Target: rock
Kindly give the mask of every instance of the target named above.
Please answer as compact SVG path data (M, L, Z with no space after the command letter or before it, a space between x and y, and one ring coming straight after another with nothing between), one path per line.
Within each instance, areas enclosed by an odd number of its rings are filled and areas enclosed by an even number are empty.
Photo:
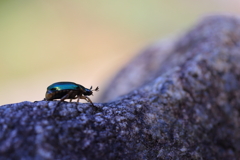
M62 102L51 115L51 110L56 105L57 101L24 102L0 106L0 159L79 159L85 160L100 159L139 159L216 159L235 160L239 159L240 153L240 60L240 19L228 16L212 16L204 19L190 31L176 42L171 44L169 49L163 51L160 43L147 49L120 72L103 94L105 100L113 98L108 93L119 95L129 92L110 102L95 104L95 108L88 104ZM165 52L169 55L164 61L160 60L161 52ZM118 89L126 85L127 89L123 92ZM136 68L142 65L141 69Z

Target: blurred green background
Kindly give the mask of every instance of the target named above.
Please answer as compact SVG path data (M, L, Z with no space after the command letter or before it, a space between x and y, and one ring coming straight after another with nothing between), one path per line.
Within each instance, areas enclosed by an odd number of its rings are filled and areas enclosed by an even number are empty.
M23 0L19 1L7 0L0 0L0 7L0 85L0 105L24 101L35 101L43 99L48 85L58 81L72 81L81 84L86 87L93 85L93 87L99 86L101 91L117 71L142 49L153 42L166 37L183 33L200 19L204 16L214 14L225 13L237 15L240 11L240 0L201 0L196 1L188 0L141 0L143 1L131 0L114 1L106 0L98 1L90 0L86 1L74 0ZM102 93L97 92L95 96Z

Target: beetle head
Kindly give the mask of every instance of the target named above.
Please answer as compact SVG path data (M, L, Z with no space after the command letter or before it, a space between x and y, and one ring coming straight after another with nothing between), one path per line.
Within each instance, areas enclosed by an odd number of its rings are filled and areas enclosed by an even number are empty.
M92 95L92 91L91 90L86 88L84 94L85 96L90 95Z
M98 91L99 89L97 86L95 90L92 90L92 86L91 85L90 89L87 89L86 87L84 95L87 96L88 95L92 95L94 93L91 91Z

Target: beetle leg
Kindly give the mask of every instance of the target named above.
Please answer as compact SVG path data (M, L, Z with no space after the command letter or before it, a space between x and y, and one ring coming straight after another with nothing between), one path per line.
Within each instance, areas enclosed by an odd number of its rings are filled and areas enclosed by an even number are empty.
M61 98L60 102L61 102L68 98L73 91L71 91L73 90L69 91L66 95Z
M80 97L79 95L77 98L77 103L79 103Z
M69 91L66 95L62 97L55 107L53 108L52 115L55 111L55 110L59 104L63 101L68 98L73 91Z
M80 96L82 95L78 96L78 102L80 98L81 99L85 99L88 103L89 102L94 106L90 98L89 98L85 96Z

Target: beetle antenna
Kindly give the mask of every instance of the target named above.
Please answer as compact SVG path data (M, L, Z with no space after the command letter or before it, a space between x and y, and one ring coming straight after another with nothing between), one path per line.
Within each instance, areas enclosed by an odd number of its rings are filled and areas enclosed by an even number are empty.
M91 85L90 90L92 90L92 86Z
M99 87L96 87L95 91L99 91Z

